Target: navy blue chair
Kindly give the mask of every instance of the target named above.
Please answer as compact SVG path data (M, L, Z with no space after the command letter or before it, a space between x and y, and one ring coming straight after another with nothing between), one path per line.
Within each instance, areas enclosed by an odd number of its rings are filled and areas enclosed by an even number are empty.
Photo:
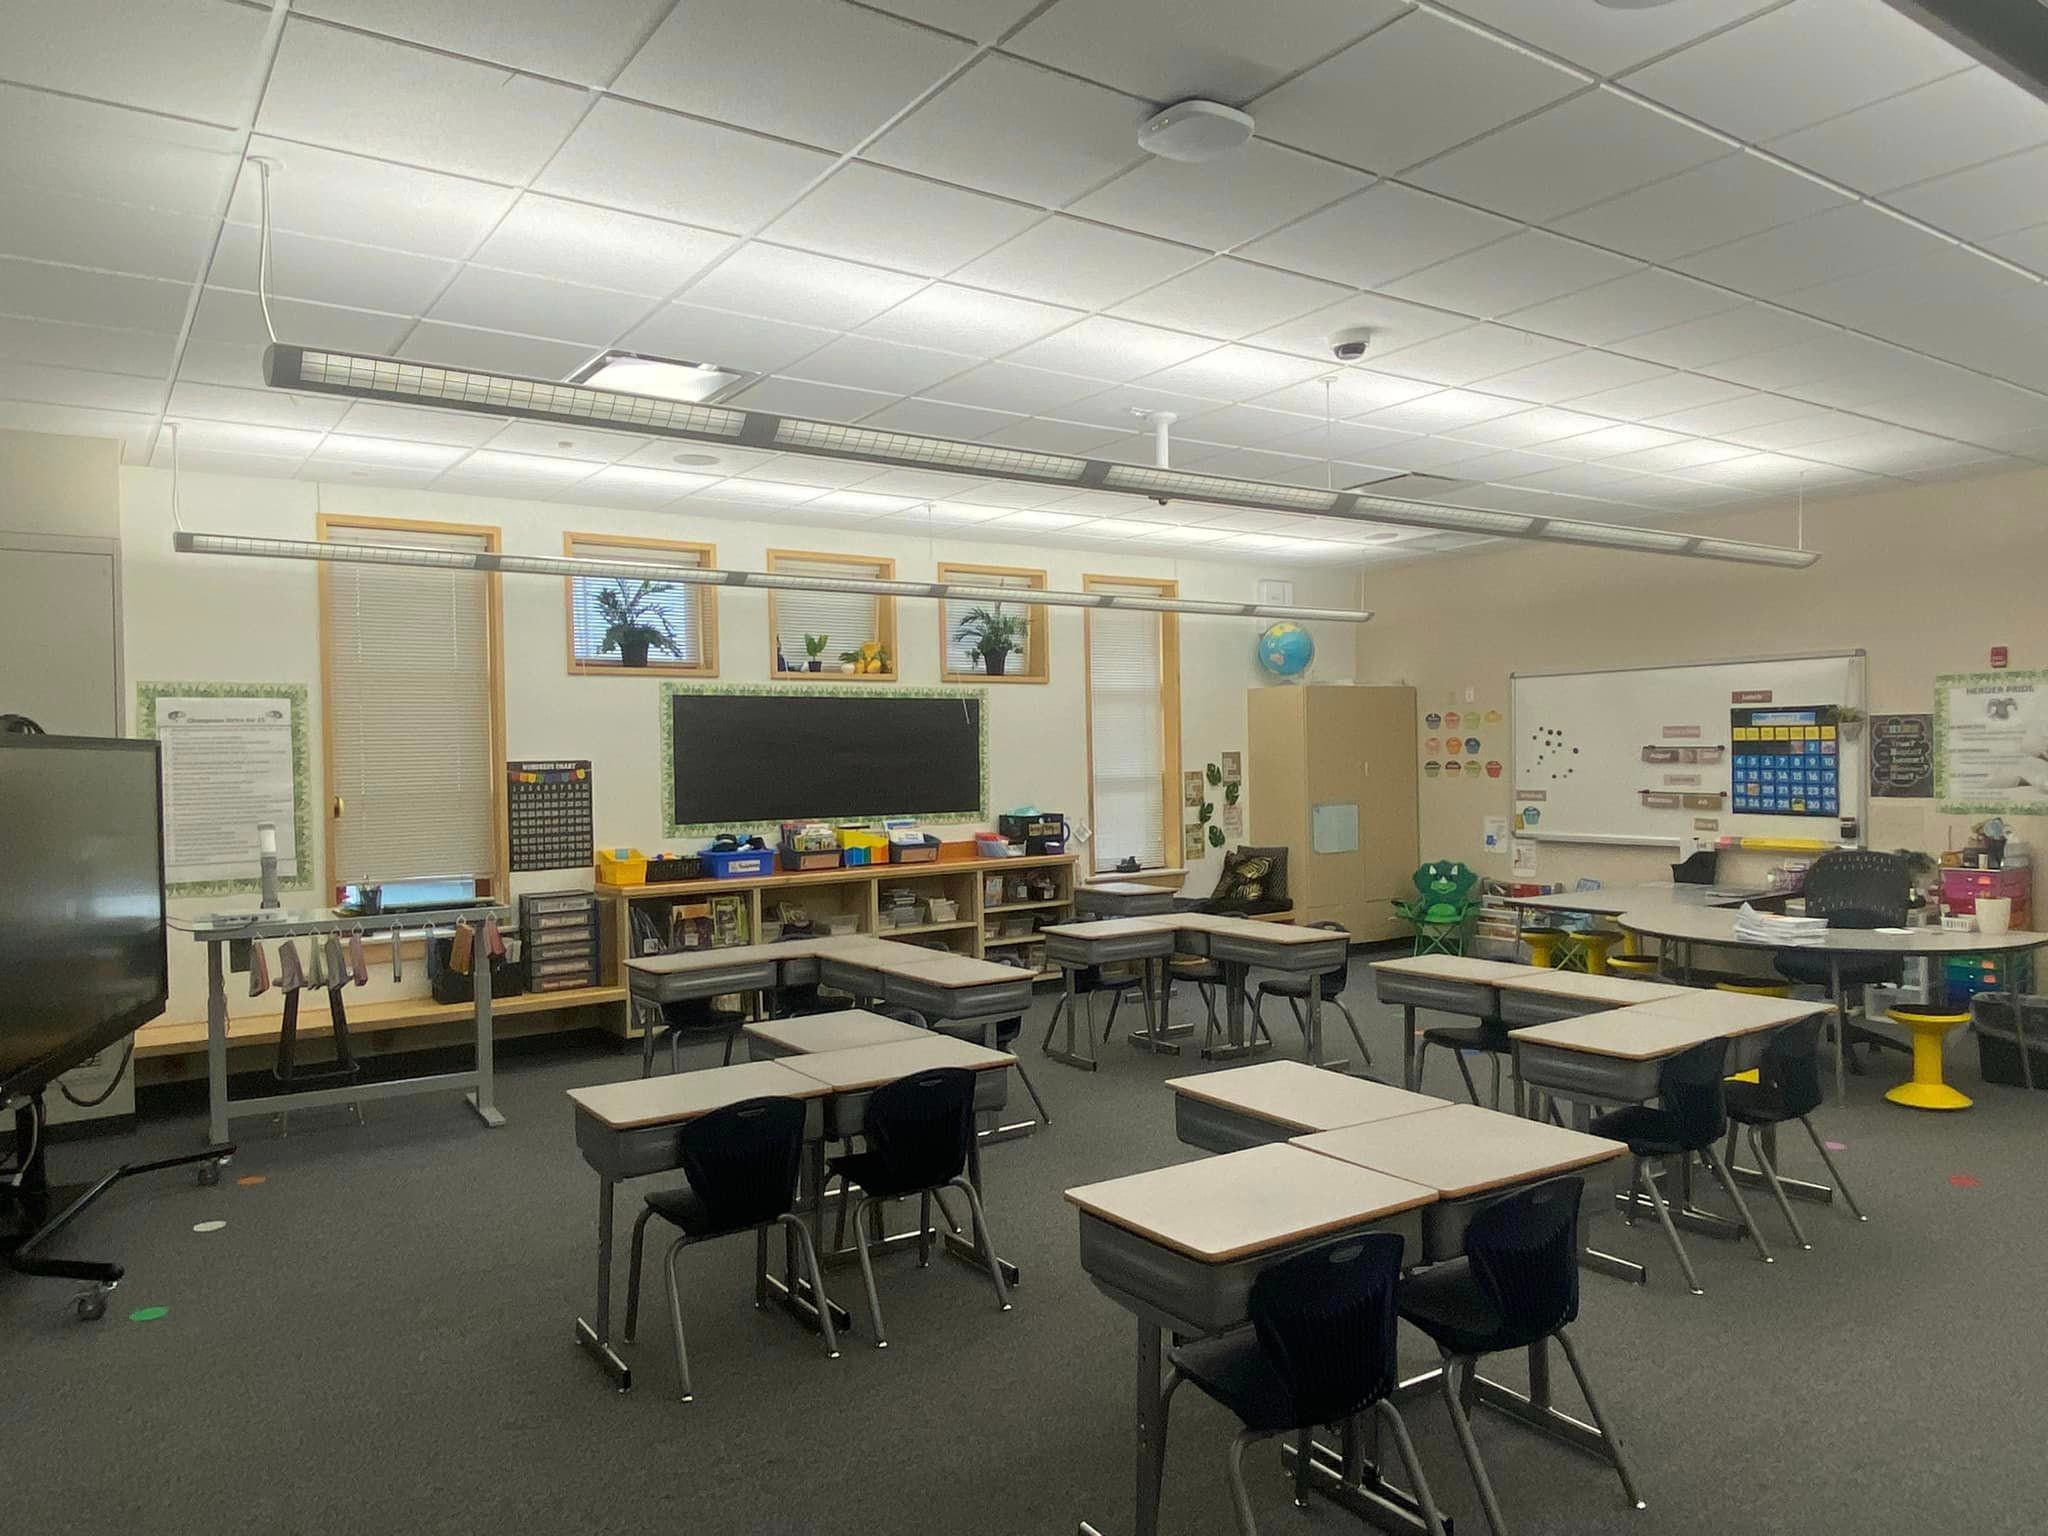
M1239 1536L1257 1536L1241 1463L1249 1445L1289 1433L1296 1437L1295 1503L1305 1508L1310 1462L1308 1439L1315 1426L1340 1423L1355 1431L1352 1421L1371 1409L1390 1429L1430 1532L1442 1536L1442 1522L1402 1416L1391 1400L1397 1379L1396 1302L1404 1240L1397 1234L1371 1233L1326 1244L1265 1269L1254 1280L1247 1302L1251 1326L1174 1349L1167 1395L1185 1379L1238 1417L1243 1427L1230 1446L1227 1471Z
M681 1167L688 1183L681 1187L649 1194L633 1229L624 1341L632 1343L636 1336L645 1228L657 1216L680 1232L668 1249L664 1265L681 1399L689 1403L694 1397L684 1335L677 1262L682 1249L693 1244L752 1230L756 1237L755 1307L767 1304L767 1230L779 1224L794 1232L811 1284L828 1358L838 1358L837 1340L817 1255L808 1227L794 1212L807 1108L802 1100L764 1096L726 1106L687 1122L679 1133Z
M842 1180L842 1217L851 1186L858 1184L861 1192L853 1208L854 1241L878 1349L888 1347L863 1220L868 1210L882 1201L919 1195L920 1262L929 1263L925 1234L930 1226L930 1201L944 1188L957 1189L965 1198L1001 1310L1009 1311L1011 1302L978 1191L966 1172L975 1136L973 1102L977 1074L962 1068L939 1068L902 1078L876 1089L869 1097L863 1120L864 1150L832 1158L828 1168Z
M1555 1339L1573 1371L1630 1503L1644 1508L1617 1433L1602 1410L1566 1329L1578 1316L1577 1219L1585 1183L1578 1177L1560 1177L1513 1193L1486 1205L1472 1217L1464 1237L1464 1256L1410 1275L1401 1290L1399 1315L1436 1342L1445 1362L1438 1384L1494 1536L1505 1536L1505 1524L1481 1457L1463 1399L1481 1356L1522 1349Z
M1801 1249L1811 1247L1787 1197L1764 1133L1796 1120L1805 1130L1852 1214L1860 1221L1867 1219L1845 1184L1826 1145L1809 1117L1823 1100L1822 1080L1817 1057L1821 1020L1816 1016L1777 1030L1766 1047L1756 1083L1729 1081L1724 1090L1730 1123L1725 1161L1732 1165L1737 1126L1746 1129L1749 1145L1774 1199Z
M1335 1007L1348 1026L1365 1065L1371 1066L1371 1056L1356 1019L1342 998L1348 983L1349 952L1347 948L1345 961L1336 969L1316 977L1277 975L1261 978L1253 1008L1255 1016L1262 1015L1263 1002L1269 995L1286 998L1298 1026L1306 1038L1307 1026L1303 1005L1310 995L1310 987L1319 987L1322 1002ZM1343 924L1325 920L1307 926L1348 934Z

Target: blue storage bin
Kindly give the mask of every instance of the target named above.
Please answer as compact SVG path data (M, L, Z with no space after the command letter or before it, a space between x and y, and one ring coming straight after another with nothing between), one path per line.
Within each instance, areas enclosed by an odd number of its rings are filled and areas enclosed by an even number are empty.
M714 878L736 878L767 875L773 871L775 856L773 850L747 849L723 852L706 849L698 856L704 868Z

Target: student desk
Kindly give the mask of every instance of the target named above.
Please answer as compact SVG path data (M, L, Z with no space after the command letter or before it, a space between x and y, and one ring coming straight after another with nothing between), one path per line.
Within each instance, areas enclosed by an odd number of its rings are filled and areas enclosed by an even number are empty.
M1112 882L1076 886L1072 897L1076 913L1083 917L1110 918L1170 914L1173 910L1175 898L1173 892L1162 887L1133 882Z
M1288 1060L1277 1060L1169 1080L1165 1085L1175 1093L1176 1133L1183 1143L1212 1152L1228 1152L1315 1132L1406 1116L1445 1106L1447 1101Z
M1412 1090L1418 1086L1415 1064L1418 1035L1416 1013L1422 1008L1468 1016L1487 1023L1500 1021L1500 983L1533 974L1549 974L1531 966L1464 956L1428 955L1375 961L1371 963L1378 1001L1402 1006L1404 1019L1403 1084Z
M1189 1337L1218 1333L1246 1323L1251 1283L1263 1269L1327 1240L1377 1230L1398 1232L1412 1245L1420 1239L1420 1211L1437 1197L1426 1187L1283 1144L1268 1144L1065 1191L1078 1213L1081 1262L1097 1289L1136 1318L1134 1420L1136 1536L1158 1536L1167 1403L1162 1391L1163 1334ZM1319 1453L1311 1486L1393 1530L1424 1530L1414 1507L1385 1484L1358 1485L1359 1449L1351 1443L1345 1464L1333 1469ZM1094 1536L1098 1528L1083 1522L1081 1532Z
M1615 917L1634 908L1664 904L1704 908L1762 904L1774 899L1780 902L1793 892L1773 892L1769 887L1711 886L1681 884L1666 881L1604 887L1587 890L1499 898L1507 905L1527 910Z
M837 1012L747 1023L743 1028L751 1060L770 1060L822 1051L843 1050L878 1044L928 1038L928 1030L861 1009L850 1009Z
M574 1334L580 1347L598 1361L622 1393L632 1386L631 1370L614 1349L610 1337L615 1192L619 1181L674 1170L680 1166L679 1127L710 1111L755 1097L774 1096L807 1100L805 1136L813 1152L813 1175L821 1174L825 1107L830 1088L775 1061L748 1063L569 1090L578 1149L599 1178L597 1311L594 1323L578 1317ZM809 1326L816 1326L814 1302L790 1265L781 1281L770 1275L771 1290L781 1304Z
M1689 989L1677 985L1645 982L1631 978L1521 966L1519 975L1503 979L1499 986L1499 1018L1509 1027L1543 1023L1605 1009L1650 1005L1684 996Z

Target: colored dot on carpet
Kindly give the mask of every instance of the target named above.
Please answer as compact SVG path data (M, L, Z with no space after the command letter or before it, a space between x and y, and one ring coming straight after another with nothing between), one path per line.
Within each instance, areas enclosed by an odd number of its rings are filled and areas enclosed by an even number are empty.
M1973 1176L1963 1174L1951 1175L1948 1181L1951 1186L1961 1189L1972 1189L1980 1187L1980 1181Z
M224 1220L213 1219L196 1223L191 1229L196 1233L210 1233L225 1229L227 1224Z
M1840 1151L1847 1150L1847 1144L1836 1140L1826 1140L1825 1145L1826 1149L1830 1151Z
M267 1177L262 1175L245 1175L236 1180L237 1185L244 1188L258 1186L267 1182Z
M165 1306L146 1306L134 1310L128 1315L131 1322L151 1322L167 1316L169 1308Z

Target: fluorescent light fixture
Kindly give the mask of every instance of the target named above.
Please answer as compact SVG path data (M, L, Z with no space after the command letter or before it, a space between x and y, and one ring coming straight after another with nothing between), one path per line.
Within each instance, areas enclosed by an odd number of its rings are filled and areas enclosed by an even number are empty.
M1093 608L1116 607L1223 617L1287 618L1323 622L1362 623L1373 618L1372 612L1022 588L988 588L969 582L926 582L728 570L655 561L577 556L524 555L411 546L278 539L179 531L174 533L174 549L180 553L434 569L461 572L658 581L697 586L738 586L785 590L846 592L904 598Z
M564 383L281 344L265 349L265 377L271 387L489 415L610 429L672 439L865 463L890 468L913 467L1001 481L1283 512L1318 514L1342 520L1790 567L1811 566L1817 552L1728 540L1697 538L1644 529L1616 532L1617 525L1595 525L1373 494L1370 490L1330 491L917 435L662 398L583 383ZM1192 544L1198 535L1167 535Z
M593 389L648 396L673 402L702 403L729 392L757 376L710 363L698 363L609 349L572 375L570 383L587 385Z

